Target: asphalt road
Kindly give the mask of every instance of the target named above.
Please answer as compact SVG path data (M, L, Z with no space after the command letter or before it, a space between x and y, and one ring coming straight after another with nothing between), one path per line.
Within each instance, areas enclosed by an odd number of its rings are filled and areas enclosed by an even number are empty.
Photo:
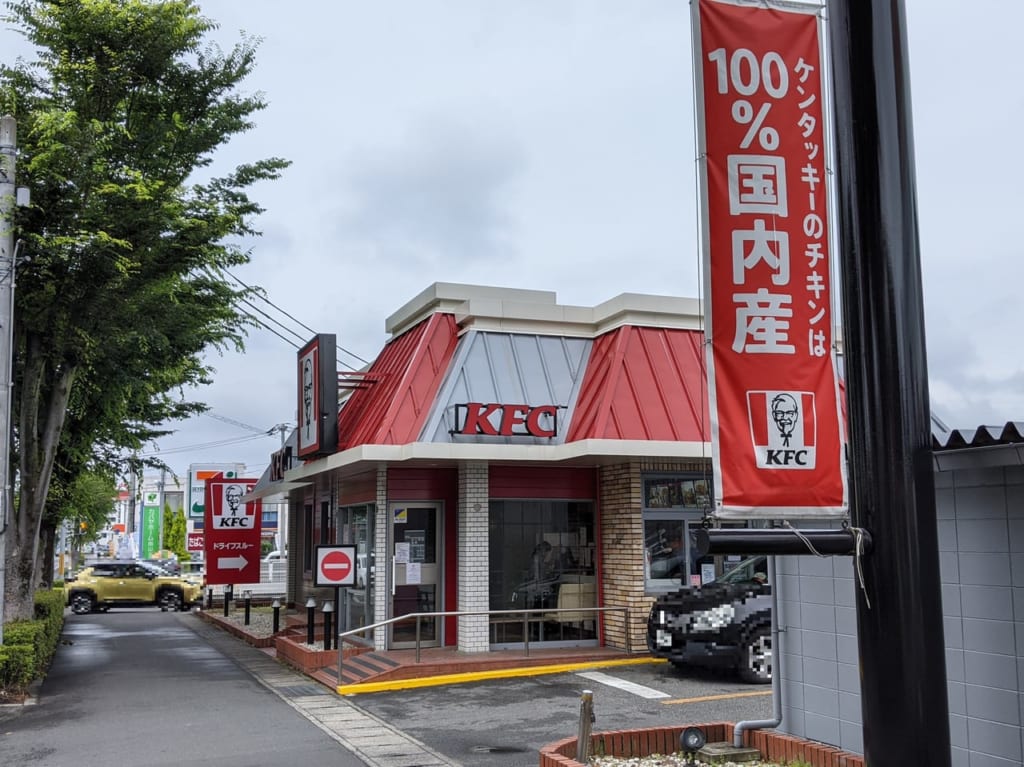
M734 676L703 671L681 672L667 664L633 666L340 697L188 613L165 613L149 607L81 616L68 614L61 646L33 706L0 708L0 765L14 767L170 767L271 767L301 765L324 767L408 767L415 765L460 765L464 767L535 767L540 746L575 734L578 728L581 690L594 692L595 731L718 721L768 718L772 706L768 688L739 682Z
M366 763L350 753L320 728L191 630L199 622L195 616L147 609L113 609L105 614L67 617L62 643L49 673L38 692L38 704L0 714L0 764L9 767L170 767L276 767L296 764L341 767L363 767Z
M466 767L536 767L539 747L576 734L579 726L581 693L585 688L593 693L595 719L593 731L641 728L655 726L770 718L771 712L770 686L748 685L729 675L697 670L680 671L667 664L604 668L588 672L526 677L450 686L351 696L350 701ZM665 697L644 697L659 694Z

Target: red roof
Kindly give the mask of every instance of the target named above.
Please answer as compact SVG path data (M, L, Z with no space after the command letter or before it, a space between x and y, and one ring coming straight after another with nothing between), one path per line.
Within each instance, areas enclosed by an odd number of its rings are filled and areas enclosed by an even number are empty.
M594 439L689 441L708 441L710 437L709 416L703 347L704 335L700 331L626 326L597 337L595 341L566 442Z
M453 315L436 313L388 343L374 362L340 412L338 417L339 451L366 444L407 444L416 441L436 396L457 344L457 328Z

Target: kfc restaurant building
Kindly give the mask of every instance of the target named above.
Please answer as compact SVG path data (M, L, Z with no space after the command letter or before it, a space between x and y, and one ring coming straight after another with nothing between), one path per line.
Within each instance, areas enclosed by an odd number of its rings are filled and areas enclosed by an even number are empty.
M357 546L356 585L343 593L339 626L345 630L416 612L546 609L586 606L629 607L628 626L624 612L536 614L530 626L530 644L606 645L643 648L647 611L652 595L709 577L711 560L697 561L686 544L712 502L703 340L699 302L691 299L624 294L594 307L561 306L552 292L435 283L398 310L385 323L391 337L378 357L363 372L335 374L334 336L319 336L299 353L299 423L294 446L274 460L278 480L262 492L289 492L290 600L329 599L331 592L314 587L315 546L331 542ZM450 646L470 652L523 644L522 617L478 615L421 620L421 646ZM415 643L414 619L374 631L376 649L401 649ZM335 380L341 405L331 412Z

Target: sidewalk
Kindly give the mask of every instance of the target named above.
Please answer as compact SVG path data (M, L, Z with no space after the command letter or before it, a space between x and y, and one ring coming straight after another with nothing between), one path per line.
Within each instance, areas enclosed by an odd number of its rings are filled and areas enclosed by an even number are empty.
M418 740L396 729L386 722L360 709L325 686L277 662L273 656L222 630L215 623L203 621L194 613L188 625L214 648L232 660L298 712L371 767L407 767L411 765L426 767L463 767L460 763L453 761L433 750Z

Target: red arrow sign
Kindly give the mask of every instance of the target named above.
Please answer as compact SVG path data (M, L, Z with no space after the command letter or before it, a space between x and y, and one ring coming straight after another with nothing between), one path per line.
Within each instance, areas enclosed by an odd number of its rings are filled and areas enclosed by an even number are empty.
M317 550L317 562L316 581L315 586L337 586L352 585L354 581L354 568L355 546L319 546Z

